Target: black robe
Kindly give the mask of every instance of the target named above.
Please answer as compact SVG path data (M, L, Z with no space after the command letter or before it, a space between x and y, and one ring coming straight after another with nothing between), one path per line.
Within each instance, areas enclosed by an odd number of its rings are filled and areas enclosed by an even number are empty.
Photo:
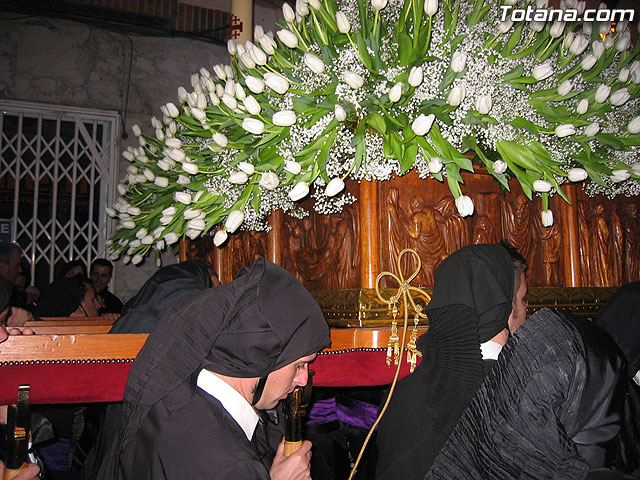
M120 457L120 474L122 479L205 479L228 480L268 480L271 455L264 455L256 445L258 438L250 442L243 431L219 401L196 386L194 376L166 398L155 404L148 413L146 421L139 428ZM260 436L263 431L258 424L255 435ZM273 440L280 441L282 434ZM189 397L185 404L184 397Z
M490 372L470 406L458 423L426 476L426 480L514 479L555 479L618 478L605 469L605 446L618 432L621 419L621 401L623 390L623 362L617 348L606 334L585 320L571 321L545 308L532 316L516 333L504 348L495 368Z
M514 283L514 268L510 257L504 246L496 245L471 245L455 252L436 268L433 297L427 308L430 329L418 339L417 347L423 354L422 362L412 374L399 381L386 413L379 424L376 441L378 453L375 478L389 480L414 480L423 478L456 424L482 383L487 365L483 362L480 344L490 339L507 327L512 302Z

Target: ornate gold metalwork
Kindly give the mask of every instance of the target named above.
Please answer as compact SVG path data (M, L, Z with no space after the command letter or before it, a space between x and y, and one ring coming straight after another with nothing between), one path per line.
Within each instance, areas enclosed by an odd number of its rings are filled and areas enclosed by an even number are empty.
M424 307L415 301L414 295L425 300L425 305L432 299L424 290L410 285L411 281L419 274L422 265L420 257L414 249L404 249L399 254L396 262L398 274L386 271L379 274L376 279L375 289L379 300L386 304L393 317L391 329L392 333L387 348L387 365L391 366L391 353L393 352L394 365L399 365L400 360L403 353L408 326L409 310L414 311L414 323L413 332L407 347L407 361L410 365L410 369L412 373L416 365L417 359L422 354L416 349L417 329L421 318L426 320L427 316L423 313ZM385 277L392 277L398 284L398 289L391 295L385 298L380 287L380 282ZM413 256L417 263L417 267L409 277L405 280L402 264L402 258L406 253ZM404 318L404 323L401 342L396 329L398 325L397 318L399 311L399 304L403 304Z

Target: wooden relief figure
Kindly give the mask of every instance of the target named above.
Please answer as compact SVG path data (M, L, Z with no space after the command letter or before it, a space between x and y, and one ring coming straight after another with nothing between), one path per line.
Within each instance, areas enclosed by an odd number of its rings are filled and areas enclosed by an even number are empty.
M473 216L474 224L472 239L472 244L493 243L499 242L502 239L501 214L503 199L502 195L495 193L482 193L474 197L476 211Z
M503 203L504 207L502 213L502 228L503 238L512 245L517 248L531 266L534 262L537 247L534 235L535 228L534 219L537 215L534 204L523 194L520 194L515 197L513 204L508 200Z
M542 203L537 201L537 213L534 217L535 231L536 241L540 246L542 265L544 269L544 286L559 286L564 284L564 278L563 267L561 263L562 246L561 227L562 227L560 215L557 215L552 226L546 228L542 223L541 215L542 209Z
M458 213L452 198L446 197L433 206L429 205L420 195L412 195L408 201L408 208L404 208L401 201L399 189L393 187L388 190L386 201L387 220L389 231L389 248L390 258L396 258L403 249L409 247L415 249L421 258L423 267L420 274L416 278L417 284L428 286L433 285L433 273L438 264L450 254L471 242L470 220L462 218Z
M239 270L243 267L251 266L257 257L262 256L266 257L267 253L267 233L245 230L229 236L229 244L227 248L227 253L231 268L230 275L234 278Z
M628 282L640 280L640 229L639 202L631 202L625 204L623 203L621 215L621 222L624 238L623 244L624 260L624 268L625 282Z
M322 255L322 260L327 270L326 285L322 288L330 290L355 288L359 287L359 274L361 261L359 244L360 232L359 219L355 205L346 205L341 214L321 215L323 222L326 226L325 230L327 242L324 253Z

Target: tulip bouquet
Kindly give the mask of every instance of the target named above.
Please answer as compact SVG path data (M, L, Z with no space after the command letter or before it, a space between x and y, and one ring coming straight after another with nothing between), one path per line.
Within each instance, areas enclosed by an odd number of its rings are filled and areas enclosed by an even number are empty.
M230 64L203 68L191 78L191 91L179 88L177 101L162 106L162 119L152 118L152 133L133 127L140 145L123 153L131 163L128 174L118 187L120 196L107 213L120 221L110 244L115 257L125 254L125 261L140 262L151 249L162 250L184 236L192 238L215 231L213 242L219 246L238 228L265 230L267 215L277 207L293 215L304 215L297 202L312 194L318 213L335 213L354 198L343 191L345 178L385 180L415 169L421 177L447 181L461 216L471 215L475 209L471 198L463 194L461 171L483 166L506 190L514 177L527 196L542 195L544 225L552 225L553 215L548 209L548 196L557 193L567 199L560 186L564 181L584 182L589 193L639 194L640 76L639 46L632 49L627 22L618 22L613 33L609 22L500 22L500 5L517 3L512 0L297 0L294 7L284 3L282 27L273 35L256 26L254 41L241 44L229 40ZM518 7L545 8L546 0L518 1ZM563 0L561 8L584 9L584 2Z

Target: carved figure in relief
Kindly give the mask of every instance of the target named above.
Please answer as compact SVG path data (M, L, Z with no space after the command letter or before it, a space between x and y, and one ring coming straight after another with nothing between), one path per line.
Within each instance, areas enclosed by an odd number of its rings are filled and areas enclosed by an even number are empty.
M594 286L610 286L613 284L609 264L612 258L613 250L611 243L611 234L609 226L604 216L605 212L604 204L598 203L593 210L590 222L591 232L594 239L592 254L592 271Z
M508 202L504 202L502 221L503 236L510 244L516 247L529 263L533 266L536 247L536 243L533 237L533 223L532 219L535 214L532 204L525 195L517 195L513 206Z
M501 231L501 205L503 202L503 197L495 193L483 193L478 195L476 203L477 213L473 230L472 239L472 244L492 243L496 243L500 241L502 237Z
M625 282L636 281L640 279L640 220L638 203L633 202L624 206L622 213L622 227L624 231L624 247L625 271L626 275Z
M537 237L539 241L540 245L544 270L545 286L558 286L561 284L559 275L560 269L560 264L559 264L562 247L560 232L560 226L557 221L550 227L545 227L542 223L541 217L542 207L540 204L537 217L535 215L535 222Z
M612 256L608 263L611 267L611 278L613 286L624 284L624 260L623 253L624 235L620 217L615 208L612 209L609 222L611 226L611 236Z
M580 260L583 283L587 285L594 285L594 281L592 277L591 267L592 263L591 258L591 250L590 229L587 220L587 205L583 202L578 202L577 206L578 210L579 238Z
M357 278L359 259L357 255L360 246L356 246L359 231L357 218L353 214L352 207L345 207L342 213L322 216L327 220L328 231L325 236L327 244L321 265L326 275L327 283L322 286L326 289L336 289L353 288L357 286Z
M252 265L257 257L266 255L266 238L264 232L258 232L249 230L245 230L238 234L230 236L233 255L232 256L232 275L235 277L240 268Z

